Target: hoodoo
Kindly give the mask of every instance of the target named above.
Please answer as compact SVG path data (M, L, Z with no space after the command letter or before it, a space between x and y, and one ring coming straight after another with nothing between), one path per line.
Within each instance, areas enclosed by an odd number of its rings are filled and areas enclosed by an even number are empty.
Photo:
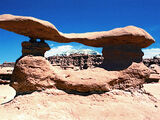
M138 63L142 61L143 51L142 53L141 48L143 48L147 47L156 41L154 41L154 40L147 32L140 28L133 26L129 26L122 28L117 28L109 31L95 32L84 33L76 34L78 33L65 34L61 32L58 31L54 25L47 21L42 20L31 17L17 16L6 14L0 16L0 28L20 34L34 39L38 39L54 41L62 43L75 42L81 43L88 46L97 47L103 47L103 51L102 52L104 59L104 61L102 67L108 70L121 70L126 68L134 62L138 62ZM32 43L35 45L31 45L31 43L24 43L22 45L24 49L23 50L23 54L25 55L29 53L34 55L33 51L37 54L38 47L36 46L39 44ZM45 51L45 50L49 50L48 46L45 44L38 48L41 49L42 53L38 53L38 55L43 55ZM26 47L25 46L27 45L31 51L27 51ZM32 46L32 48L30 47L28 46Z
M150 70L142 64L142 59L143 53L140 49L147 47L156 41L147 33L147 32L140 28L133 26L129 26L122 28L118 28L108 31L96 32L82 33L76 34L78 33L65 34L58 31L54 25L47 21L42 20L31 17L17 16L7 14L3 15L0 15L0 28L22 35L26 36L30 38L29 42L22 42L22 58L18 60L15 66L12 77L11 84L17 91L22 92L38 90L42 90L46 88L55 88L62 89L67 91L90 92L99 91L101 92L108 91L111 89L125 89L131 87L141 86L148 79L150 74ZM102 53L104 58L101 68L96 68L91 70L83 71L74 71L70 72L57 69L53 67L42 57L46 51L50 49L47 43L43 40L48 40L63 43L76 42L81 43L88 46L97 47L102 47L103 49ZM37 43L36 39L40 39L41 41Z

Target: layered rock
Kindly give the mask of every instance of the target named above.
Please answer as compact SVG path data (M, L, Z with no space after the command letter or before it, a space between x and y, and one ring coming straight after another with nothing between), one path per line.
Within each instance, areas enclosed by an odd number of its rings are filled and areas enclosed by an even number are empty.
M50 50L50 48L48 44L44 42L35 42L37 41L33 42L26 42L26 41L22 43L22 56L30 55L39 56L44 56L44 53L49 50Z
M4 67L0 68L0 84L8 84L10 82L13 69L15 68L12 67ZM5 63L5 65L6 65L6 64Z

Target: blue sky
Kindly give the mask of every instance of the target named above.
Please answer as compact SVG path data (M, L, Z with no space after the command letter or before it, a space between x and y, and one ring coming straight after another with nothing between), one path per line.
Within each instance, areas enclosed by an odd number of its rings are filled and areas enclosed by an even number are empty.
M0 14L10 14L24 16L31 16L48 21L55 25L58 30L65 33L78 33L98 31L105 31L110 30L114 28L127 26L130 25L134 25L140 27L144 29L152 35L156 41L156 43L146 48L146 51L151 50L156 50L156 54L160 53L160 12L160 0L1 0L0 7ZM28 40L28 38L2 29L0 29L0 64L4 62L4 61L13 62L19 57L21 56L21 42ZM85 46L81 44L75 43L62 44L54 42L48 42L51 47L65 46L68 45L72 46L75 48L80 48L85 49L87 48L96 50L99 52L102 50L99 48L93 48Z

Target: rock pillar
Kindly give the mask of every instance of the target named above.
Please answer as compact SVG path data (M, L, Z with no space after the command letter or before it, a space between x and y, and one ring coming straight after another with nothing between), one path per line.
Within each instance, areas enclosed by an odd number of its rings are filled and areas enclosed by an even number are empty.
M103 47L102 54L103 54L104 60L102 66L104 68L108 70L122 70L127 68L134 62L138 63L142 62L143 52L142 52L140 47L132 45L107 45L109 46L105 45L107 46Z
M34 42L30 41L28 42L26 41L22 43L22 56L30 55L37 56L44 56L44 53L49 50L50 50L50 48L48 44L43 41L39 42L38 42L35 40Z

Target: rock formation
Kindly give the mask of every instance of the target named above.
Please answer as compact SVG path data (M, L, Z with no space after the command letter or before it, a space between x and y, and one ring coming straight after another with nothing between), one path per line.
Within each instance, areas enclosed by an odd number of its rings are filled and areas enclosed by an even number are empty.
M48 44L44 42L37 42L35 39L35 42L30 41L32 40L32 39L28 42L26 42L26 41L22 43L22 56L31 55L40 56L44 56L44 53L49 50L50 50L50 48Z
M0 109L0 113L1 119L21 119L28 120L32 119L37 120L57 120L64 119L71 120L75 119L82 120L95 120L99 119L116 120L120 119L127 120L158 120L160 111L159 107L160 105L160 96L158 93L160 84L150 85L145 85L142 90L143 85L150 76L150 72L153 72L142 63L142 58L143 54L141 48L147 47L155 41L148 33L141 29L133 26L129 26L124 28L120 28L104 32L97 32L78 34L64 34L58 31L51 23L31 17L26 17L7 15L0 15L0 27L7 30L30 37L30 42L22 42L22 57L16 62L12 77L11 84L10 84L13 88L6 92L9 96L3 95L4 91L0 86L0 103L5 103ZM78 42L87 45L97 47L103 47L103 53L104 61L102 65L103 68L97 67L92 69L88 69L76 71L72 70L64 70L57 66L52 66L43 56L45 51L49 49L49 46L43 40L50 40L60 42ZM11 103L6 103L10 100L14 98L16 92L21 94L16 94L18 95ZM80 60L84 62L85 60L80 55ZM80 64L75 59L76 66ZM41 41L37 43L36 39L40 39ZM67 60L64 64L68 65ZM159 71L156 67L155 72ZM26 92L31 94L25 94Z
M109 91L115 89L121 89L126 90L129 88L136 88L136 87L140 88L143 83L149 78L150 70L142 63L133 63L130 67L124 70L120 71L106 71L106 70L102 68L98 68L90 69L79 71L67 71L63 70L60 71L56 74L55 85L58 89L60 89L71 92L78 92L82 93L87 92L85 93L100 92L104 92Z
M6 67L14 67L15 63L13 62L3 62L5 63L1 64L0 65L1 68Z
M144 59L143 62L145 65L151 69L151 73L149 79L146 81L150 83L151 82L158 82L160 79L160 58L158 58L158 55L152 58Z
M133 62L141 62L142 60L143 52L142 54L141 48L143 48L147 47L156 41L146 32L142 29L137 27L132 26L128 26L123 28L119 28L108 31L98 32L94 32L77 34L71 33L73 34L65 34L58 31L55 27L55 26L48 22L31 17L16 16L10 15L1 15L0 18L0 28L2 28L13 32L33 38L37 38L45 40L49 40L63 43L74 42L82 43L82 44L95 47L103 47L103 51L104 61L103 67L108 70L121 70L127 68ZM136 55L136 57L133 56Z
M69 42L78 42L89 46L98 47L102 47L106 45L125 45L127 44L139 46L140 48L144 48L147 47L153 43L154 43L154 39L146 32L142 29L137 27L132 26L128 26L123 28L119 28L108 31L99 32L95 32L76 34L75 33L69 34L65 34L60 32L56 29L54 25L53 25L47 21L41 20L31 17L17 16L6 14L0 16L0 28L20 34L26 36L28 36L32 38L36 38L53 41L66 43Z
M147 67L148 67L153 64L156 64L160 66L160 58L158 58L154 57L153 59L149 58L144 59L143 62Z
M29 42L23 42L22 45L23 51L22 49L23 55L21 56L25 56L18 60L15 66L13 73L12 81L11 85L19 92L25 92L37 90L42 90L48 88L55 88L62 89L67 91L86 92L93 92L97 91L100 92L104 92L114 88L123 89L131 87L141 86L149 76L150 72L148 68L143 65L142 60L143 53L140 49L147 47L156 41L146 32L142 29L134 26L128 26L123 28L119 28L108 31L99 32L95 32L76 34L65 34L58 31L51 23L31 17L16 16L10 15L0 15L0 28L4 29L23 35L27 36L31 38ZM82 44L95 47L103 47L103 54L104 60L101 67L103 68L84 71L73 71L71 73L67 71L63 72L63 70L57 70L54 66L54 68L44 59L36 56L43 56L44 52L49 49L48 45L44 43L44 40L54 41L63 43L74 42L82 43ZM36 39L40 39L42 41L40 43L36 43ZM28 56L32 54L34 56Z
M24 56L26 57L22 57L16 64L12 75L11 84L11 86L18 92L30 92L38 90L41 90L49 88L54 88L54 84L55 74L53 69L50 63L44 58L40 56Z
M160 66L156 65L157 64L153 64L148 67L151 69L151 73L148 81L146 82L159 82L160 78Z
M12 72L14 68L12 67L4 67L0 68L0 84L6 84L10 83ZM9 65L5 64L4 64L1 66L6 65L4 66L9 66L10 64Z
M72 54L68 56L51 56L46 59L54 66L59 66L63 68L65 67L66 68L71 66L76 67L78 67L80 70L89 68L98 67L102 64L103 60L103 57L100 55L92 55L76 54Z
M98 68L83 70L78 71L70 70L63 70L60 68L56 67L52 67L50 63L42 57L38 56L26 56L22 58L16 63L13 73L11 82L11 86L19 93L32 92L32 91L48 89L55 89L55 88L64 90L68 92L78 92L82 93L99 92L104 92L109 91L113 89L124 89L140 87L149 77L150 71L143 63L134 63L128 68L124 70L120 71L106 71L106 70L102 68Z
M134 62L138 63L142 62L143 52L142 52L140 47L132 45L127 45L128 44L124 45L116 45L112 46L110 45L106 45L103 49L102 53L104 58L102 65L102 67L106 68L108 70L122 70L127 68Z

